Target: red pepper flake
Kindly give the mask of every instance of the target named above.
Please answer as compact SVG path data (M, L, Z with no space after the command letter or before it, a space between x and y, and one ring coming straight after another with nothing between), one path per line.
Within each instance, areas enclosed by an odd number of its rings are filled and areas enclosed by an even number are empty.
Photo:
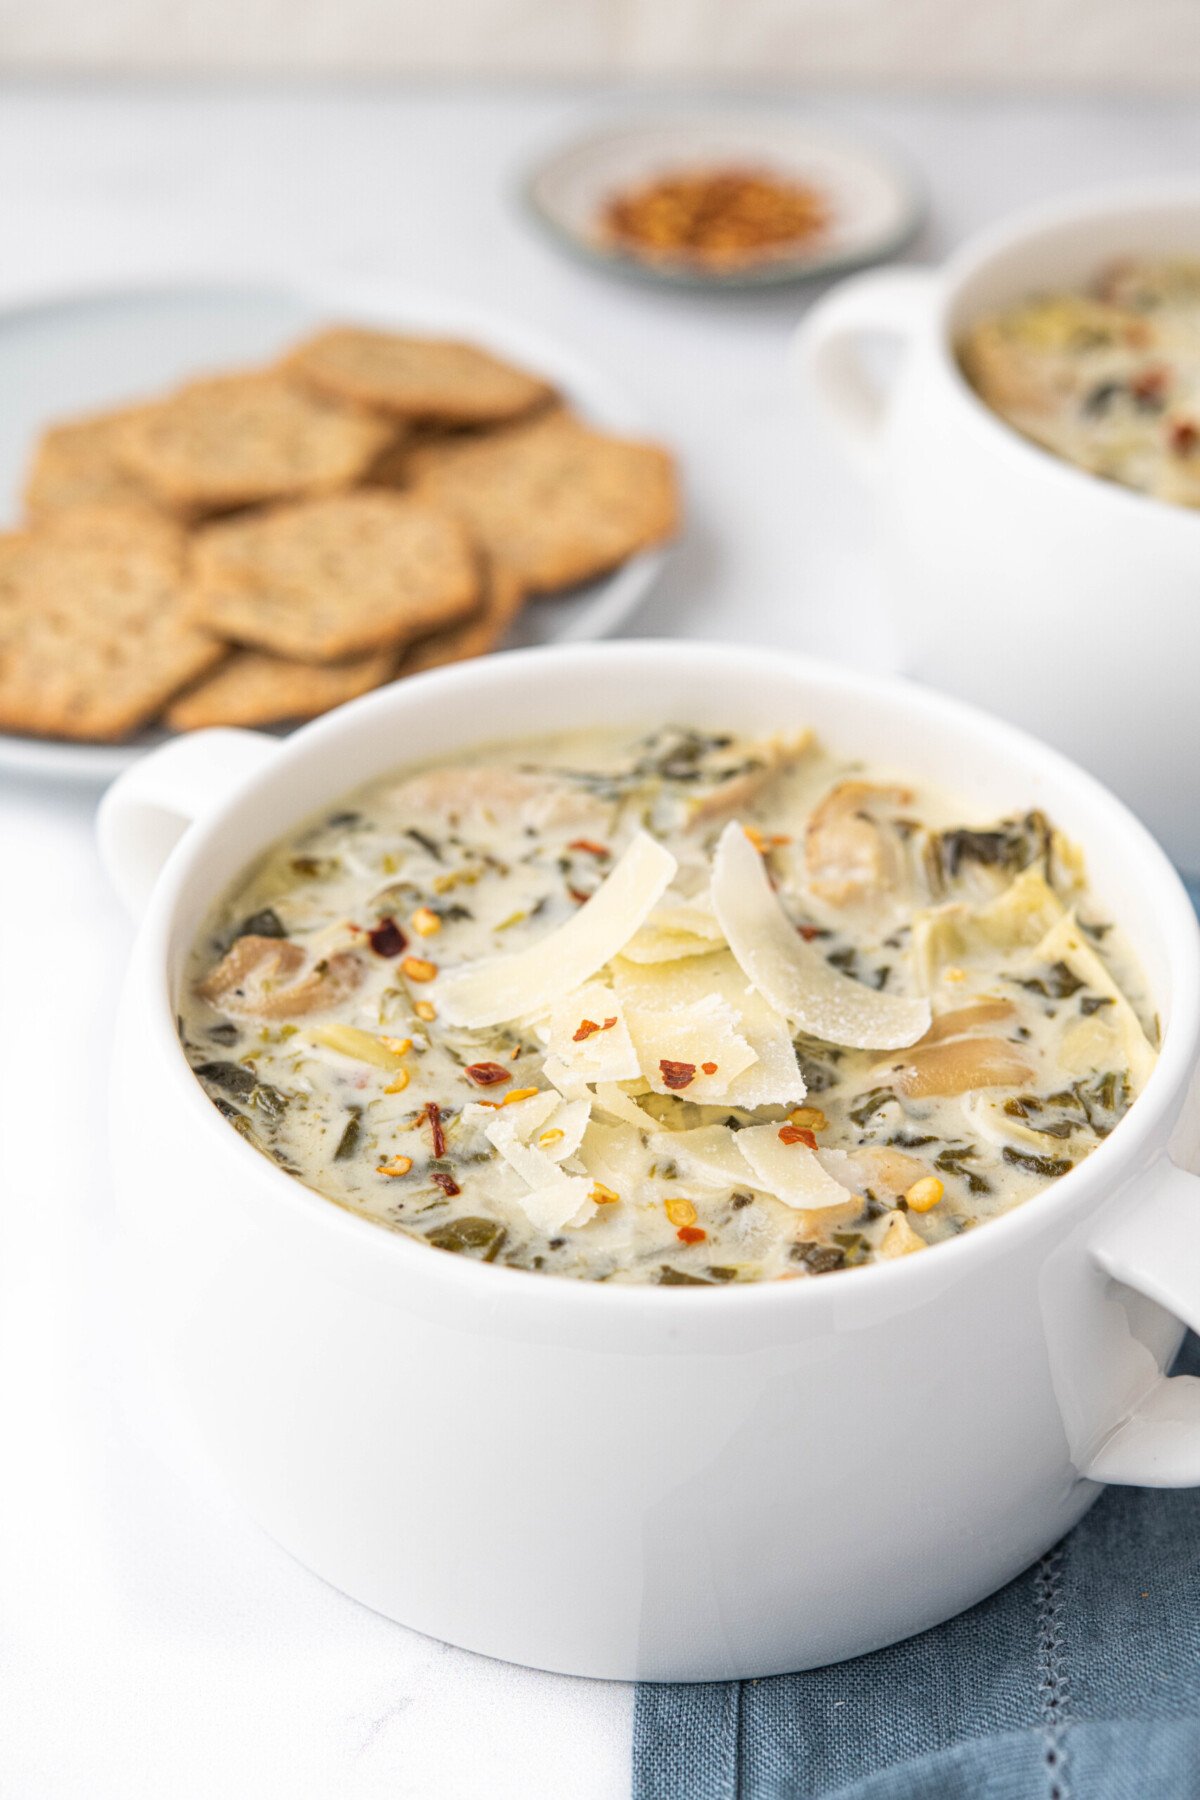
M426 1103L418 1123L424 1120L430 1125L434 1155L439 1158L444 1155L446 1147L444 1132L441 1120L439 1104L431 1101Z
M393 958L400 955L407 947L407 938L392 916L388 916L381 919L368 933L371 948L377 955L387 958Z
M467 1065L463 1073L477 1086L488 1087L511 1080L511 1073L500 1064L492 1061L486 1061Z
M659 1065L663 1083L668 1089L676 1091L686 1088L695 1077L696 1064L660 1059Z
M455 1197L461 1193L461 1189L450 1173L438 1171L431 1171L431 1180L440 1188L447 1197Z
M683 1226L677 1232L677 1238L685 1244L695 1244L705 1241L707 1237L706 1231L702 1228L694 1226Z
M1135 399L1146 401L1160 399L1166 387L1169 372L1164 367L1154 366L1143 371L1131 382L1130 388Z
M814 925L806 924L797 925L797 930L802 939L806 942L810 942L821 935L820 928Z
M591 895L580 890L568 884L567 891L570 897L578 904L582 904L591 898Z
M817 1141L813 1133L810 1129L789 1124L780 1128L778 1135L781 1142L788 1145L800 1143L813 1150L817 1149Z
M611 1029L617 1024L616 1016L605 1017L603 1024L587 1019L581 1020L579 1028L573 1035L572 1041L577 1042L584 1041L594 1034Z
M611 851L607 846L586 838L579 838L570 842L567 847L571 850L584 852L595 856L601 859L607 859L611 857Z
M1178 456L1190 456L1200 440L1200 432L1195 424L1186 420L1179 420L1174 423L1171 429L1171 448Z
M711 1061L707 1061L701 1064L702 1071L709 1076L714 1075L718 1070L718 1064Z

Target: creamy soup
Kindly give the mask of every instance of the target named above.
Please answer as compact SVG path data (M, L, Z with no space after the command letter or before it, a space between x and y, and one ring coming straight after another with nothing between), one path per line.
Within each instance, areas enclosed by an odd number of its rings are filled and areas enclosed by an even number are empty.
M194 948L179 1005L185 1052L214 1103L249 1143L333 1203L432 1247L518 1268L602 1282L708 1284L802 1278L921 1252L1025 1201L1091 1153L1136 1098L1156 1057L1142 978L1118 931L1086 887L1082 859L1039 811L982 821L952 796L895 770L853 763L804 734L758 741L673 727L644 738L591 734L506 744L374 782L279 843L223 901Z
M1088 289L1039 295L978 321L960 345L964 371L988 405L1028 437L1079 467L1161 499L1200 507L1200 260L1125 261L1108 268Z

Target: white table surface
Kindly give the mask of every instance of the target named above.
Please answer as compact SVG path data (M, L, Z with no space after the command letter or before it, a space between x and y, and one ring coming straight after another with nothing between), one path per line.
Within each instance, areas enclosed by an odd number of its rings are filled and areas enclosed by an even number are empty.
M613 1800L628 1793L632 1689L525 1672L450 1649L371 1614L310 1576L247 1522L205 1470L188 1465L153 1412L115 1306L104 1118L110 1024L131 929L104 885L90 836L95 795L25 785L5 775L0 786L0 1168L0 1793L8 1800L327 1800ZM893 655L863 502L788 398L780 366L800 294L714 300L617 284L561 258L523 218L513 185L537 149L611 111L604 95L397 91L42 88L0 88L0 294L126 272L318 266L408 277L518 312L587 350L640 395L647 414L682 452L690 484L691 530L635 629L791 644L884 666ZM1200 110L1193 104L969 100L828 101L812 112L888 136L924 171L932 194L932 223L913 254L934 256L1014 205L1104 180L1200 168Z

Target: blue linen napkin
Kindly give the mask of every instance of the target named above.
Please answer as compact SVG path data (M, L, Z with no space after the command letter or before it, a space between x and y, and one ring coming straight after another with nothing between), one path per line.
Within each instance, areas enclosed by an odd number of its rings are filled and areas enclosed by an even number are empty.
M751 1681L685 1685L639 1684L635 1701L632 1800L1197 1800L1200 1795L1200 1490L1109 1489L1072 1533L1017 1580L968 1612L911 1640L850 1662L798 1674ZM1176 1370L1200 1376L1200 1341L1187 1337ZM1200 911L1200 883L1188 884Z
M967 1613L917 1637L860 1659L804 1673L745 1682L638 1685L634 1719L633 1800L1195 1800L1200 1794L1200 1490L1109 1489L1068 1537L1017 1580ZM1200 1376L1200 1342L1188 1337L1176 1368Z

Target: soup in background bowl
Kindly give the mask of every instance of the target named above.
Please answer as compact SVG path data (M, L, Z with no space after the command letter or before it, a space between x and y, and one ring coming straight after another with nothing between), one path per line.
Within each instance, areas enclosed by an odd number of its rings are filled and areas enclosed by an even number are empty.
M984 402L1032 441L1079 468L1154 497L1187 506L1200 507L1200 258L1122 259L1107 266L1083 287L1034 295L975 322L958 346L964 371Z

